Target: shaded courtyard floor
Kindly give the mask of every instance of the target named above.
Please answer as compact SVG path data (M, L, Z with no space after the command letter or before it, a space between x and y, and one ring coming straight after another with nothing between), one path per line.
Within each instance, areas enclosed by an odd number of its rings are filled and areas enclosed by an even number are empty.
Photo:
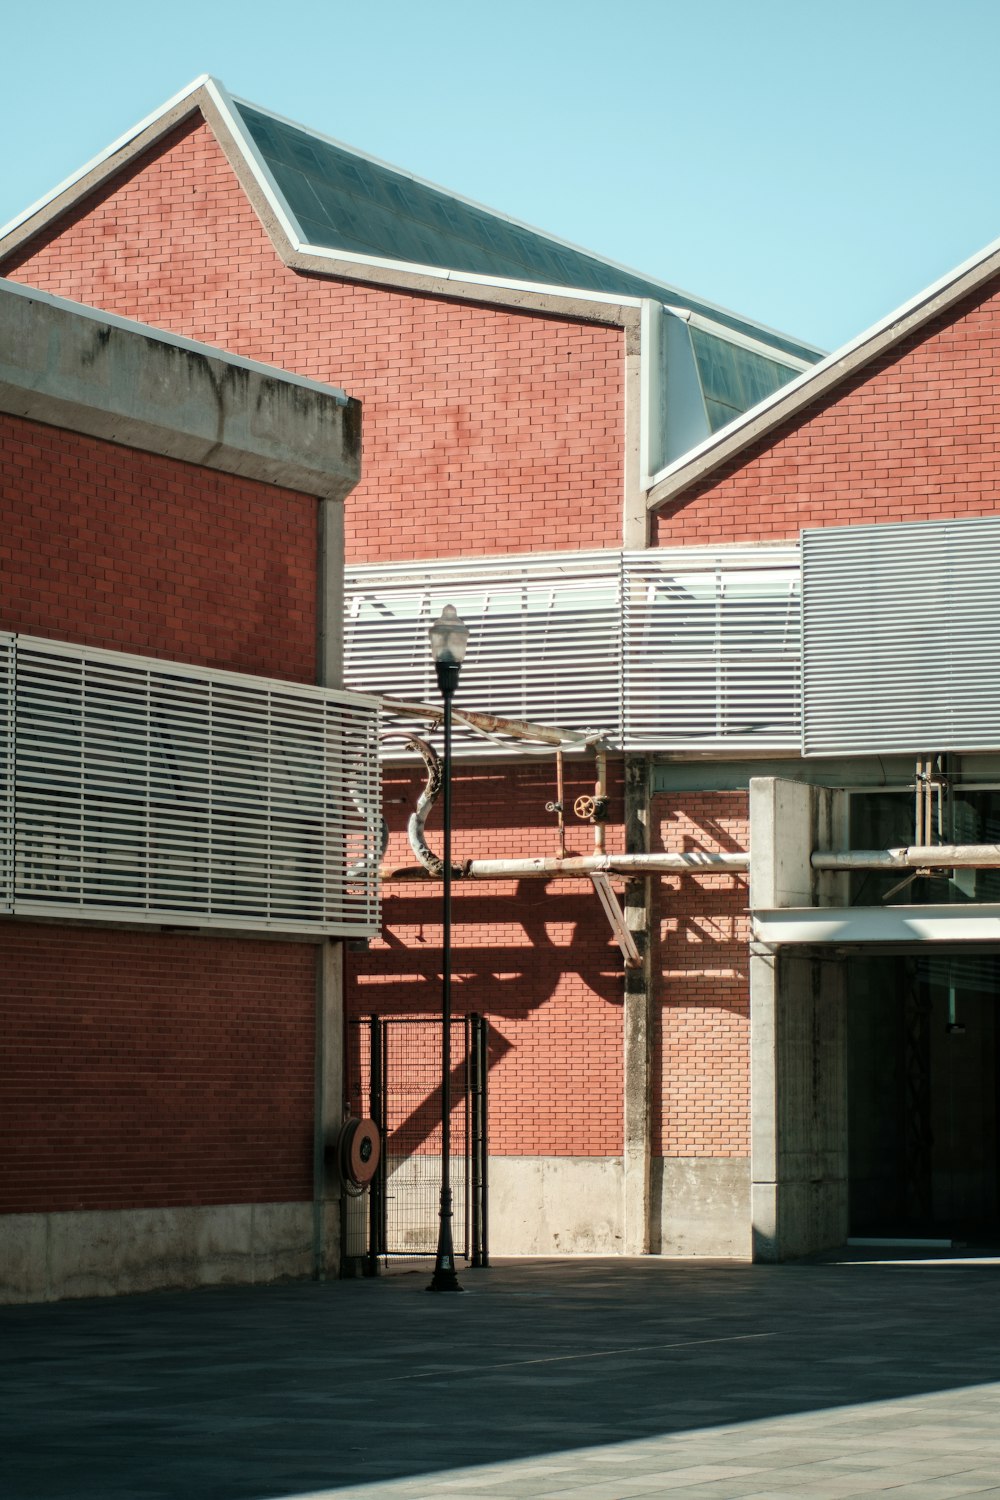
M52 1500L56 1497L185 1497L189 1500L270 1500L309 1497L477 1500L624 1500L628 1497L815 1497L1000 1495L1000 1262L984 1258L872 1262L856 1258L773 1267L708 1261L607 1260L511 1261L461 1273L464 1295L429 1294L427 1270L363 1281L224 1288L0 1309L0 1494L6 1500Z

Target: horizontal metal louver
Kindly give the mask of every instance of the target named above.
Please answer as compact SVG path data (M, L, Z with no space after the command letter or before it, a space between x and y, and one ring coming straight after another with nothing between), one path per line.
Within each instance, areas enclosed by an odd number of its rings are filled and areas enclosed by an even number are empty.
M472 628L458 706L579 731L599 729L624 748L785 748L799 745L800 628L797 548L684 549L571 553L358 566L347 570L346 661L350 685L410 701L437 703L439 698L428 646L427 628L446 603L453 603ZM456 735L457 752L496 755L497 747L461 730Z
M13 847L13 746L14 724L14 635L0 631L0 912L10 912L12 908Z
M798 746L800 733L799 549L716 549L686 548L625 553L625 742L628 748L716 749L780 748Z
M411 701L438 704L439 695L426 632L445 604L452 604L472 628L456 706L508 718L525 719L575 730L601 729L617 740L621 731L620 553L582 552L350 568L346 576L345 658L348 685ZM497 748L456 726L455 751Z
M15 914L96 918L322 935L367 936L377 931L380 782L377 758L378 704L354 695L19 636L13 644L16 720L12 742L14 825L12 906Z
M1000 518L982 518L807 530L802 533L803 579L803 754L912 753L985 750L1000 744L1000 697L995 674L1000 640Z

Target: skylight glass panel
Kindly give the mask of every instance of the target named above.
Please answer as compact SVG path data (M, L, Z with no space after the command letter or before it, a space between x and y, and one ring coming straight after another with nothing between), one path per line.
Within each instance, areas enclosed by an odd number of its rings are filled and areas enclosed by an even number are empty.
M312 210L308 230L312 242L333 250L353 251L364 240L367 253L393 260L427 264L433 243L433 264L452 270L625 296L645 297L682 306L802 358L819 358L813 351L727 312L709 306L683 292L616 267L600 257L565 246L539 232L510 223L503 214L495 214L388 167L370 161L305 130L266 115L246 103L235 105L283 195L302 202L302 185L293 186L294 176L305 174L326 208L330 227L322 228L324 216ZM328 194L349 193L366 230L345 232Z

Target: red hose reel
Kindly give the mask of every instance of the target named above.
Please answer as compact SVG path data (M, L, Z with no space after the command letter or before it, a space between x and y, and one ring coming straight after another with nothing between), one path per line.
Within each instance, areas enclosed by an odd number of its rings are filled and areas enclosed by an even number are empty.
M381 1143L378 1127L372 1119L352 1117L344 1123L337 1140L337 1160L340 1174L344 1181L358 1187L368 1186L377 1172L381 1153Z

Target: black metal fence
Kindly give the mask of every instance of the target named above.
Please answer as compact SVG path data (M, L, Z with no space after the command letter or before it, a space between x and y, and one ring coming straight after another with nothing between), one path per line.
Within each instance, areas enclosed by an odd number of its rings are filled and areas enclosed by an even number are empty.
M383 1142L379 1170L370 1188L346 1200L344 1258L375 1273L380 1259L435 1257L438 1236L441 1174L441 1018L426 1017L373 1017L352 1022L348 1029L348 1087L351 1113L375 1120ZM453 1017L451 1040L451 1184L453 1192L453 1237L455 1252L474 1266L488 1265L487 1020L479 1015Z

